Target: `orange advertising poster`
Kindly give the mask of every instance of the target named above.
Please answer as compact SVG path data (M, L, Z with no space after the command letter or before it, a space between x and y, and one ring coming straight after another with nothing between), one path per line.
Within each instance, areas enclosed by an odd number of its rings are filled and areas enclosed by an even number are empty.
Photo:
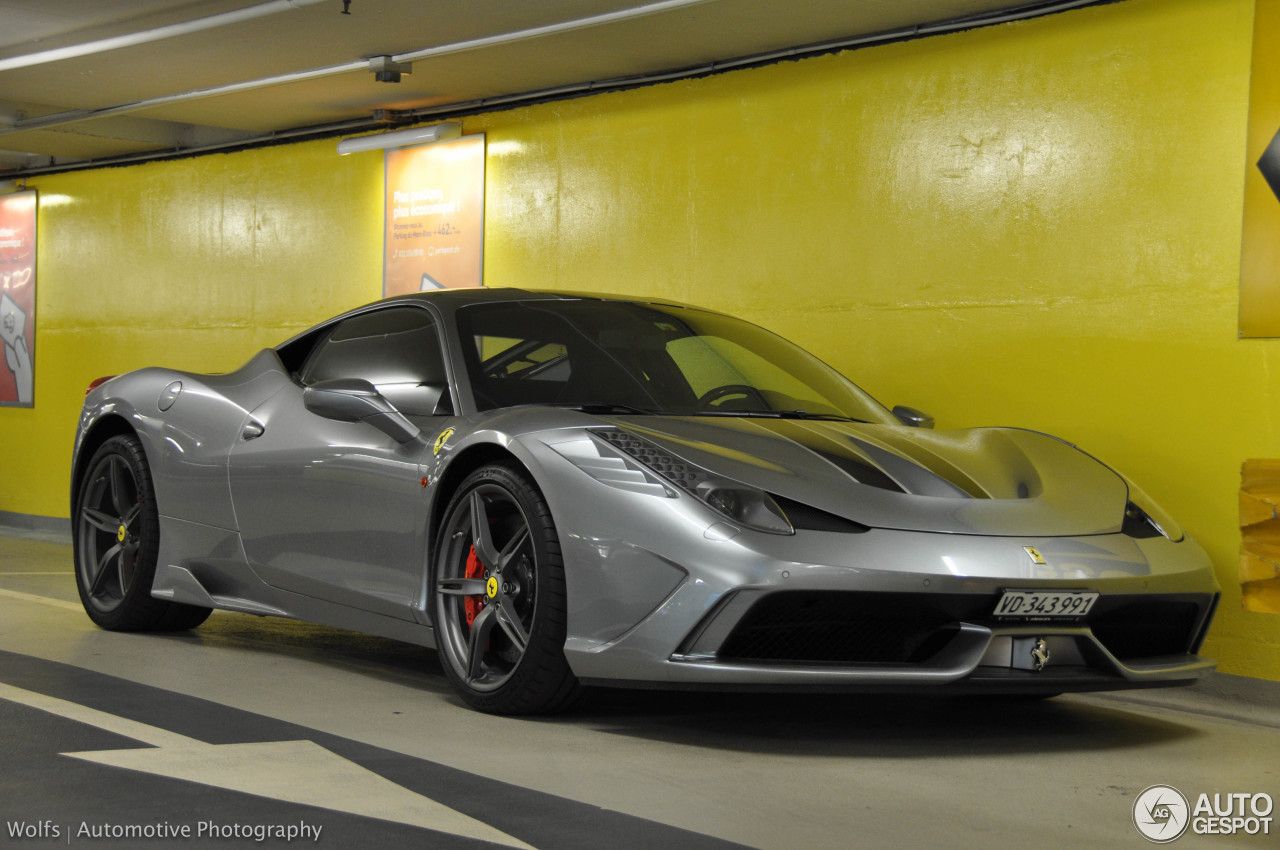
M387 151L385 157L384 295L389 296L439 288L477 287L482 283L483 251L485 135L475 134L452 140Z
M0 359L0 406L33 407L35 333L36 191L24 191L0 197L0 337L3 341L3 355Z

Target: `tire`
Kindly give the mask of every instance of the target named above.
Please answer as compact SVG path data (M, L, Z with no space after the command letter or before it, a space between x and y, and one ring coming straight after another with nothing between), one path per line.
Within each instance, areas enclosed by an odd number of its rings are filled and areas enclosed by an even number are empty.
M80 481L75 502L73 547L78 591L87 615L101 628L116 631L170 631L192 629L208 618L211 609L163 600L151 596L159 544L159 515L149 467L141 442L133 435L115 435L103 443L91 458Z
M501 462L479 468L464 480L447 505L436 539L429 578L432 617L441 664L459 696L472 707L489 713L513 715L548 713L567 708L585 691L570 670L563 651L567 624L564 570L557 533L547 505L537 487L522 470Z

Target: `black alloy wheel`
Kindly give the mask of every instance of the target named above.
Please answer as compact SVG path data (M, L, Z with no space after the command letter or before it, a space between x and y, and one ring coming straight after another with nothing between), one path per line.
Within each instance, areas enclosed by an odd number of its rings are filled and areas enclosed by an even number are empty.
M467 477L449 502L438 534L430 579L437 647L445 670L456 691L471 707L498 714L533 714L562 710L583 691L565 661L566 610L564 571L556 529L542 494L521 469L497 462L480 468Z
M110 630L133 631L174 630L193 628L208 617L211 609L161 600L150 596L159 545L159 516L148 463L141 442L133 435L117 435L103 442L86 465L75 504L73 545L78 592L87 614L100 627Z

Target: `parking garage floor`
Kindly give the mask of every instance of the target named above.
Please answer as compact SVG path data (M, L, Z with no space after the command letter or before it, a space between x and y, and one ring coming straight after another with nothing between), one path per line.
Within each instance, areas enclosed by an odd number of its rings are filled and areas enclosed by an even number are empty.
M433 651L307 624L219 612L196 631L175 636L104 633L84 616L75 593L70 546L58 534L12 531L0 534L0 841L10 846L220 847L260 846L630 848L1146 847L1134 821L1134 802L1149 786L1171 785L1195 808L1200 799L1247 810L1234 834L1182 834L1177 847L1280 847L1275 824L1248 810L1280 795L1280 689L1253 685L1227 697L1233 677L1218 677L1206 687L1108 695L1072 695L1041 702L888 696L785 696L596 691L570 715L535 719L496 718L468 710L452 695Z

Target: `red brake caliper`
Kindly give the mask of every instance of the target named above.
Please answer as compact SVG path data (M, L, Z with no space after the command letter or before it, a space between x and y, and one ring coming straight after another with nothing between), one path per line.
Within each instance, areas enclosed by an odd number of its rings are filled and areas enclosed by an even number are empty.
M473 624L476 617L485 605L485 598L482 594L478 596L468 596L464 599L466 619L469 627ZM484 568L477 555L473 545L467 558L465 575L466 579L476 579L483 578Z

